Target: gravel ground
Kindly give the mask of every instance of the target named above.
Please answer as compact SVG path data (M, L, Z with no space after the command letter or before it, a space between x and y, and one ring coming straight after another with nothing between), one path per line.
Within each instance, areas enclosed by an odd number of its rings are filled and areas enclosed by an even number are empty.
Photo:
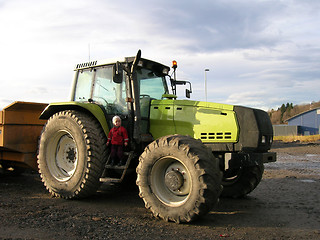
M15 176L1 172L0 177L0 239L143 239L268 239L320 239L320 143L306 144L295 143L291 144L275 143L273 148L278 154L278 162L265 164L265 173L262 181L257 188L244 199L221 199L218 205L207 215L203 218L190 224L177 224L155 219L145 208L143 202L138 196L138 189L134 186L123 188L118 186L102 185L101 189L93 196L84 200L68 200L51 198L45 189L37 173L28 171L19 176Z

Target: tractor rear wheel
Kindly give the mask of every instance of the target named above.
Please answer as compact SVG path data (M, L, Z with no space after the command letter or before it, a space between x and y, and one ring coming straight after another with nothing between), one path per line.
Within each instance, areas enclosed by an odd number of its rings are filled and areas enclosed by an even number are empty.
M222 197L241 198L245 196L254 190L260 182L262 178L264 170L264 164L254 166L246 167L241 167L236 169L228 170L223 173L223 181L222 179L223 190L221 194Z
M99 179L101 175L106 157L106 138L102 129L98 121L92 117L78 111L67 110L56 113L50 118L45 126L41 135L39 147L38 163L40 175L44 184L48 190L53 196L70 199L86 197L96 192L100 184Z
M203 145L200 141L187 136L175 135L166 136L156 140L147 146L140 157L137 169L137 184L139 188L139 196L144 200L146 208L151 210L154 216L168 221L181 222L189 222L207 213L217 202L222 189L221 182L222 174L219 168L218 159L215 158L208 148Z

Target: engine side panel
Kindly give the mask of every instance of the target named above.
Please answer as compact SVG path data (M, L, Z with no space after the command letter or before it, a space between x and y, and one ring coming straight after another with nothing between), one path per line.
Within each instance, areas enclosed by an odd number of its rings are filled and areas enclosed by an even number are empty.
M176 134L188 135L205 143L233 143L237 142L239 134L237 120L232 106L223 104L207 103L197 101L179 100L153 100L151 104L150 115L150 131L154 138L158 138L165 135Z

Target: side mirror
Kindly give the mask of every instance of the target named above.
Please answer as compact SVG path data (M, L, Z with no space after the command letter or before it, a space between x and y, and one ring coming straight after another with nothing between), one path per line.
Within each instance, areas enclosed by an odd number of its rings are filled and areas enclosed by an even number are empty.
M123 77L123 73L121 65L118 61L113 67L113 82L118 83L122 83Z
M190 98L190 93L192 92L188 89L186 89L186 97L189 98Z

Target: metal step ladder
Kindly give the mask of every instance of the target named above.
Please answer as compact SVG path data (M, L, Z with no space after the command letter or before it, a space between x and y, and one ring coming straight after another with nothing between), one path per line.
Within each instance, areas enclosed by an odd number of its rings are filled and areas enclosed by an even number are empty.
M111 166L110 161L111 163L110 154L106 162L104 171L103 171L101 179L100 177L100 182L116 183L120 183L123 181L124 177L125 176L130 164L132 159L133 159L134 153L135 152L131 151L129 152L124 152L124 156L128 157L127 158L125 165L118 166L116 165L112 165ZM119 178L115 178L106 176L108 170L115 170L122 171L121 177Z

